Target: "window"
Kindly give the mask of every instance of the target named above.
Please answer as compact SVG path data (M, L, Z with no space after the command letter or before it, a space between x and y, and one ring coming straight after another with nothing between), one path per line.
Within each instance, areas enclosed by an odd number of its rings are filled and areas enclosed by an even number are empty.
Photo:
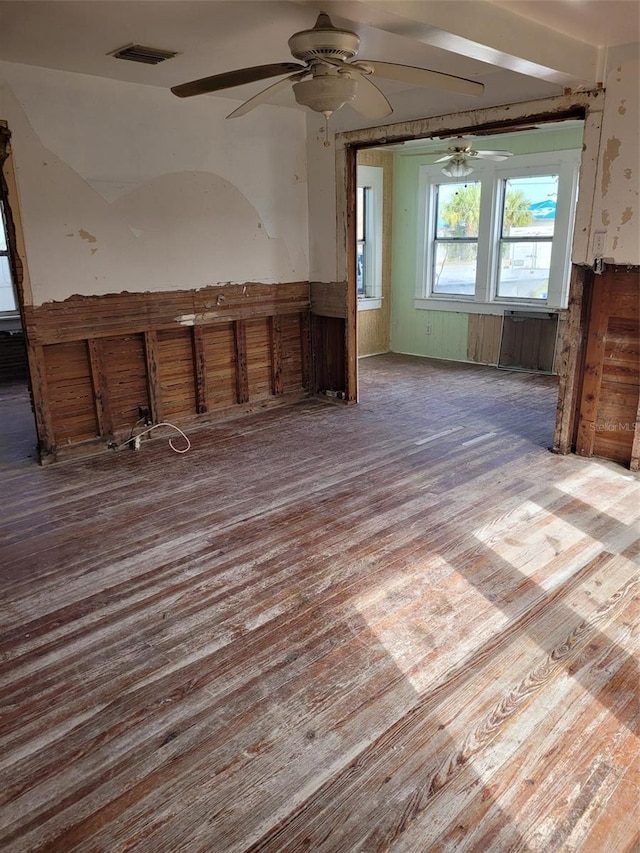
M433 225L435 229L431 279L432 293L437 294L474 295L477 264L478 236L481 185L478 181L471 183L453 183L436 185L434 194L435 210Z
M370 207L370 202L369 195L371 191L371 187L358 186L357 189L357 260L357 293L359 297L367 296L365 282L369 278L368 273L366 236L367 228L367 207ZM367 267L366 273L364 268Z
M474 161L472 174L469 180L445 178L439 165L420 166L419 189L421 213L417 266L417 285L415 307L478 311L487 310L493 305L559 309L567 305L570 264L570 250L576 199L580 151L568 150L558 152L515 156L507 162Z
M546 300L548 295L552 248L555 224L557 192L559 175L551 175L508 178L500 182L501 210L501 227L499 245L499 259L496 293L498 297Z
M16 314L17 307L10 268L7 235L4 213L4 207L0 200L0 314Z
M382 229L383 169L379 167L357 166L356 214L356 272L358 303L359 309L378 308L382 305Z

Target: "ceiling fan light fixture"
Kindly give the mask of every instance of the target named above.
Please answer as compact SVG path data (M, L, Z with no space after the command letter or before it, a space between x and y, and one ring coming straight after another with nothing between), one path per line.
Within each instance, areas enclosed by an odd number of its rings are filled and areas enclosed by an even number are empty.
M473 169L469 164L467 158L462 155L457 155L452 158L448 164L441 170L444 175L453 178L462 178L472 173Z
M355 98L357 89L357 81L345 75L337 76L320 76L301 81L293 84L294 95L297 103L327 116L338 110L345 104Z

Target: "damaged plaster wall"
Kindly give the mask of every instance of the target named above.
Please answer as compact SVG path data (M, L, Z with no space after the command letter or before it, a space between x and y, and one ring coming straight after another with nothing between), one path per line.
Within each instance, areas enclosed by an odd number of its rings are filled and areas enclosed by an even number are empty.
M604 257L606 261L620 265L640 265L640 198L640 45L634 44L614 49L609 53L605 103L592 224L592 236L596 231L604 232Z
M309 279L305 120L302 112L278 107L261 107L255 113L234 121L225 121L235 102L209 96L182 101L161 88L129 84L77 74L0 62L0 117L6 120L12 133L12 148L34 305L75 295L97 295L124 291L135 292L192 289L229 282L284 282Z

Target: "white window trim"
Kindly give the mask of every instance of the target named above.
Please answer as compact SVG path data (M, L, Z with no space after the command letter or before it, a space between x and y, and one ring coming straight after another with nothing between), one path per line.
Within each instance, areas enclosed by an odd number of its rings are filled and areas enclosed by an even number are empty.
M448 178L441 173L442 165L425 165L420 167L418 185L418 231L416 269L416 285L414 307L418 309L438 310L501 315L514 309L555 313L567 307L571 247L571 236L573 232L581 151L571 150L515 156L502 163L475 161L468 182L481 182L481 205L479 223L476 289L474 297L434 294L430 292L430 278L432 266L433 241L431 237L433 218L435 214L435 185L461 182L459 178ZM497 296L497 266L501 208L499 202L499 183L506 178L549 173L559 174L556 221L552 252L549 291L546 300L531 300Z
M371 271L371 279L368 283L370 296L358 296L358 310L368 310L377 309L382 306L382 258L383 236L383 185L384 171L382 167L357 165L357 186L371 189L366 196L367 209L365 219L367 230L365 237L365 270Z

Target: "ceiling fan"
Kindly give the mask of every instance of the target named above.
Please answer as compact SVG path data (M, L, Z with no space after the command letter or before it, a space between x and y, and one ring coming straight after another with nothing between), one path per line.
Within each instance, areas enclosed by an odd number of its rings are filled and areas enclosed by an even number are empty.
M291 36L288 43L292 56L300 62L285 62L249 67L200 79L172 87L171 91L180 98L214 92L277 76L288 75L249 99L226 117L232 118L241 116L270 99L274 93L292 84L297 103L323 114L327 124L330 115L347 103L367 119L381 119L394 112L388 99L369 77L375 75L416 86L433 87L456 93L477 96L483 92L484 86L480 83L451 75L412 66L373 60L348 62L357 54L360 42L359 36L355 32L334 27L328 15L321 13L312 29L300 31Z
M444 150L429 151L428 154L443 154L434 163L446 162L446 166L441 171L449 177L463 177L471 173L473 169L469 162L470 160L481 159L498 162L508 159L513 153L505 150L497 150L475 149L470 141L459 137L456 142Z

